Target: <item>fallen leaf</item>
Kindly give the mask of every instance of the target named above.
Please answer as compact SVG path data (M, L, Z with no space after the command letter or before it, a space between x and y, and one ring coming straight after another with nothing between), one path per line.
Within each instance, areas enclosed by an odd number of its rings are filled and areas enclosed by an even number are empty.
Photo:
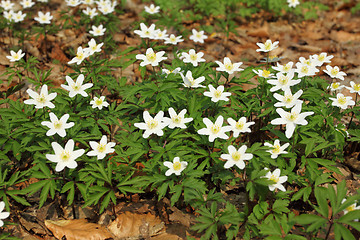
M101 225L87 222L85 219L75 219L71 220L61 220L55 221L49 220L45 220L45 224L48 229L53 233L56 238L61 239L65 236L67 240L100 240L111 239L114 237Z
M164 223L160 219L149 213L147 214L138 214L129 212L125 212L117 216L117 217L108 227L109 231L117 238L131 238L136 239L141 238L146 238L160 234L164 228Z

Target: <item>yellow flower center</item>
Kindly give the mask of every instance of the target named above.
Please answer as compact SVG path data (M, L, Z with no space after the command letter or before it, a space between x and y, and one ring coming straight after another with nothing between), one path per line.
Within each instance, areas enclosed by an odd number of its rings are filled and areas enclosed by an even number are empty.
M43 21L47 21L47 17L46 16L42 16L41 19Z
M158 125L158 121L154 119L152 119L148 121L147 124L147 125L149 129L153 129L157 127Z
M348 212L356 210L355 209L355 204L353 204L348 207L346 209Z
M318 56L318 60L322 62L323 60L324 62L325 56L322 54L321 54Z
M266 42L265 45L265 50L270 51L272 44L270 42Z
M271 175L270 180L274 181L276 184L279 180L279 178L273 175Z
M272 59L279 57L276 55L271 55L273 56L269 56L269 60L274 60Z
M304 62L309 66L311 66L311 61L309 59Z
M296 113L290 113L292 114L288 114L288 116L286 118L290 121L294 121L298 118L298 114Z
M210 129L213 134L218 134L220 131L221 127L217 125L213 124L215 125L212 125L211 129Z
M331 70L331 74L336 76L339 72L340 71L334 68Z
M262 76L266 78L269 77L270 73L270 71L266 70L264 70L262 74Z
M101 34L101 30L100 29L96 29L95 32L97 34Z
M235 123L237 124L235 126L238 130L242 130L244 127L244 123L239 121Z
M98 105L98 106L103 104L103 100L100 98L99 98L95 100L95 104Z
M284 71L286 72L290 70L290 65L286 64L284 67Z
M285 95L284 98L284 102L287 103L291 103L293 100L293 96L289 94L287 95Z
M91 45L91 50L95 51L96 49L97 51L97 46L99 45L96 44L92 46Z
M18 53L14 53L16 54L12 57L16 60L17 60L21 57L20 56Z
M106 150L106 144L99 144L97 148L98 152L102 153L103 152Z
M54 124L54 128L56 129L60 129L62 126L62 122L60 121L55 121Z
M229 71L231 71L233 68L233 64L232 63L229 63L225 64L225 69Z
M46 99L44 95L42 93L37 100L39 103L45 103L46 101Z
M216 98L220 98L222 94L222 91L218 90L215 90L214 95Z
M182 118L177 115L173 117L172 116L172 121L177 124L180 124L182 119Z
M72 86L73 90L78 91L80 90L81 86L78 84L73 84Z
M149 62L154 62L156 59L156 54L153 52L146 54L146 57Z
M301 69L301 72L306 73L308 73L309 70L307 66L303 66Z
M195 84L194 78L190 77L188 79L189 83L190 81L190 86L196 85Z
M173 164L173 168L175 171L179 171L181 168L181 163L180 162L176 162Z
M202 34L198 33L196 35L197 38L202 38Z
M233 153L232 152L231 156L234 161L239 161L241 158L241 154L237 151Z
M192 61L196 61L197 59L197 55L195 54L190 54L190 58Z
M272 151L272 152L276 154L279 153L280 153L280 145L274 145Z
M353 89L356 91L360 91L360 84L354 84Z
M341 83L332 83L331 85L333 89L335 89L339 88L340 84Z
M79 59L83 59L84 57L84 53L78 52L80 53L77 53L76 57Z
M280 76L278 81L280 81L278 82L282 85L287 85L289 79L287 78L289 77L284 76Z
M60 155L60 159L65 162L68 161L69 161L70 157L70 153L67 151L63 151Z
M339 104L344 105L347 103L347 100L345 96L340 96L338 99Z

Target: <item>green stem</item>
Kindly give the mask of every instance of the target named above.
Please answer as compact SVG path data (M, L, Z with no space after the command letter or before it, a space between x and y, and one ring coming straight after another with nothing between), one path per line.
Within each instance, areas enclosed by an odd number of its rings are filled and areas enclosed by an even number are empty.
M353 110L352 113L352 115L348 125L347 129L349 129L352 122L353 118L355 114ZM357 102L357 98L358 94L356 94L355 100L355 104L352 109L354 109L356 106Z

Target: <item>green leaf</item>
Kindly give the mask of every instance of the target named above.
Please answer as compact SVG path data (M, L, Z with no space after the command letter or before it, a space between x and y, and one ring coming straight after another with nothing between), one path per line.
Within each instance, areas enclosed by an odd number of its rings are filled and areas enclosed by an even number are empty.
M334 226L334 230L335 240L342 240L340 239L349 240L356 240L352 233L351 233L349 229L345 228L343 225L335 223Z
M325 188L321 187L315 187L315 195L317 202L319 206L319 213L325 217L326 218L328 218L329 210L329 208L328 203L326 198L327 192Z

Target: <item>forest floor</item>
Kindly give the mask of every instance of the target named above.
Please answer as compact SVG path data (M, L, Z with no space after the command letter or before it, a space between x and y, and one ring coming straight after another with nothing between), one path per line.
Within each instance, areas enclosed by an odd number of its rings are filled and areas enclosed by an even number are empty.
M318 19L292 22L288 19L271 17L265 12L261 12L255 15L249 20L237 18L236 34L230 33L228 38L221 32L213 32L199 48L205 53L205 58L208 63L228 57L234 62L243 62L243 67L258 64L262 57L257 51L257 42L263 42L268 39L279 42L279 47L271 53L283 58L281 62L298 61L299 57L306 57L323 52L333 55L332 64L338 66L347 74L344 84L349 85L350 80L360 84L360 16L351 13L350 9L353 4L332 4L328 11L319 13ZM83 208L79 205L74 207L59 208L58 199L48 202L40 209L36 206L26 207L25 211L12 214L10 220L17 224L7 227L7 231L22 239L32 240L39 239L55 239L53 231L68 231L79 232L82 228L87 235L82 239L94 234L92 230L104 226L109 229L119 223L130 232L134 229L144 228L142 235L152 236L152 239L186 239L188 235L196 238L200 237L189 228L194 222L194 213L192 209L179 209L170 206L169 200L164 199L159 203L154 195L134 194L130 197L120 196L124 200L113 209L109 209L100 215L90 207ZM48 48L52 51L46 56L41 48L43 39L36 40L32 38L26 41L23 50L26 54L33 55L40 61L37 67L45 69L53 68L50 78L55 86L65 83L65 76L73 71L65 65L71 58L65 50L70 47L76 48L87 43L87 33L81 33L77 30L67 29L52 36L48 36ZM120 31L113 37L120 50L124 50L130 46L138 46L141 42L141 38L132 31L137 27L133 25L140 20L139 14L148 3L144 4L140 1L134 0L128 2L124 10L125 14L119 17L121 22ZM360 171L360 152L347 152L345 162L337 167L344 174L337 176L338 181L346 179L348 188L354 190L360 187L359 178L355 177ZM0 46L0 79L6 82L0 85L0 91L5 92L9 87L3 74L10 63L6 57L9 53L8 46L9 42L8 33L3 31L0 35L1 42L6 44ZM49 226L49 222L45 227L44 220L74 219L74 214L77 219L85 219L97 225L88 225L81 221L74 229ZM125 69L113 71L115 75L128 77L128 83L141 81L138 62ZM65 2L57 0L49 3L49 9L53 12L67 8ZM186 40L178 46L185 49L194 45L191 40ZM241 196L228 194L230 200L242 202ZM199 27L199 23L186 23L188 30ZM205 24L212 24L212 18L203 20ZM22 100L26 99L25 91L28 87L24 85ZM9 97L15 100L19 100L19 95L15 94ZM24 22L24 31L30 26ZM32 198L40 198L35 194ZM343 90L350 96L348 90ZM115 219L114 212L117 213L117 218Z

